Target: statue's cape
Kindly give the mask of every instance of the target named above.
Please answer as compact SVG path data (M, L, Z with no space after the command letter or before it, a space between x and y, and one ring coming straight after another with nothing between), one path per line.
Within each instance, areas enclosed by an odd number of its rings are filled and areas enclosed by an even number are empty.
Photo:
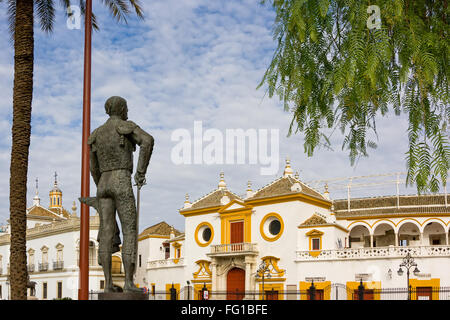
M99 210L99 203L97 197L80 197L79 200L80 202L92 207L96 209L96 210L99 214L101 217L101 210ZM112 253L114 253L120 251L120 247L119 247L121 243L120 236L120 231L117 224L117 222L115 219L115 232L113 242L113 248ZM100 223L100 228L98 234L97 241L100 242L101 234L103 230L102 229L102 223Z

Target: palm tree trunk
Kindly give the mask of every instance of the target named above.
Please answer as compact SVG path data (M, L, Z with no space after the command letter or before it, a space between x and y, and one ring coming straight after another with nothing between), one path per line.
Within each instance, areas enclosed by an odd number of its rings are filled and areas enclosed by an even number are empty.
M16 300L27 300L27 275L26 238L26 213L27 177L31 127L31 108L32 102L33 80L34 39L33 26L33 0L16 0L16 6L14 44L15 53L14 58L13 116L12 133L12 143L10 173L10 219L11 231L10 266L11 299Z

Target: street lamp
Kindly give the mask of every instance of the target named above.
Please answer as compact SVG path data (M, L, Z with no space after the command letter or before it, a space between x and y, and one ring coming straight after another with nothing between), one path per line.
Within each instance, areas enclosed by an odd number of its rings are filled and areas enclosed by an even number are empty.
M405 258L403 258L403 262L400 264L399 269L397 272L399 276L402 276L404 272L403 271L402 267L405 267L407 271L407 280L408 296L408 300L411 300L411 295L409 282L410 272L410 268L415 267L413 271L414 275L416 275L420 272L418 268L417 269L417 265L414 261L409 252L408 252Z
M264 299L265 292L264 287L264 281L265 277L270 279L271 277L271 276L268 264L265 263L265 261L262 261L258 268L257 272L256 273L256 278L261 277L262 279L262 283L263 301ZM266 275L267 272L267 277Z
M190 300L190 282L189 280L185 282L187 282L187 300Z

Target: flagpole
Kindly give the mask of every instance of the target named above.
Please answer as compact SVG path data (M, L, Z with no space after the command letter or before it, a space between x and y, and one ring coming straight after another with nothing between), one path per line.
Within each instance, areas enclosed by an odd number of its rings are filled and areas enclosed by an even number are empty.
M81 197L89 197L90 190L89 146L88 148L87 140L90 134L91 94L91 51L92 43L92 0L86 0L85 21L85 37L84 60L84 75L83 98L82 151L81 176ZM78 300L88 300L89 284L89 206L81 202L80 225L80 235L79 279Z

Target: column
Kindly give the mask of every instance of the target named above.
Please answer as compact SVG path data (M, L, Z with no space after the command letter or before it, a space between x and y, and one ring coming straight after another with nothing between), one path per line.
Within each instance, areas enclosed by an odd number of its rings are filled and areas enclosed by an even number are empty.
M395 232L395 242L394 246L399 246L399 241L398 232L399 231Z
M424 246L425 245L424 240L424 234L422 231L420 234L420 242L421 246Z
M215 260L212 261L210 265L211 267L211 274L212 272L211 279L211 291L218 291L217 284L217 265Z
M251 263L247 262L245 264L245 291L252 291L251 284ZM247 295L243 298L246 300L248 299Z
M373 248L373 234L370 234L370 247Z

